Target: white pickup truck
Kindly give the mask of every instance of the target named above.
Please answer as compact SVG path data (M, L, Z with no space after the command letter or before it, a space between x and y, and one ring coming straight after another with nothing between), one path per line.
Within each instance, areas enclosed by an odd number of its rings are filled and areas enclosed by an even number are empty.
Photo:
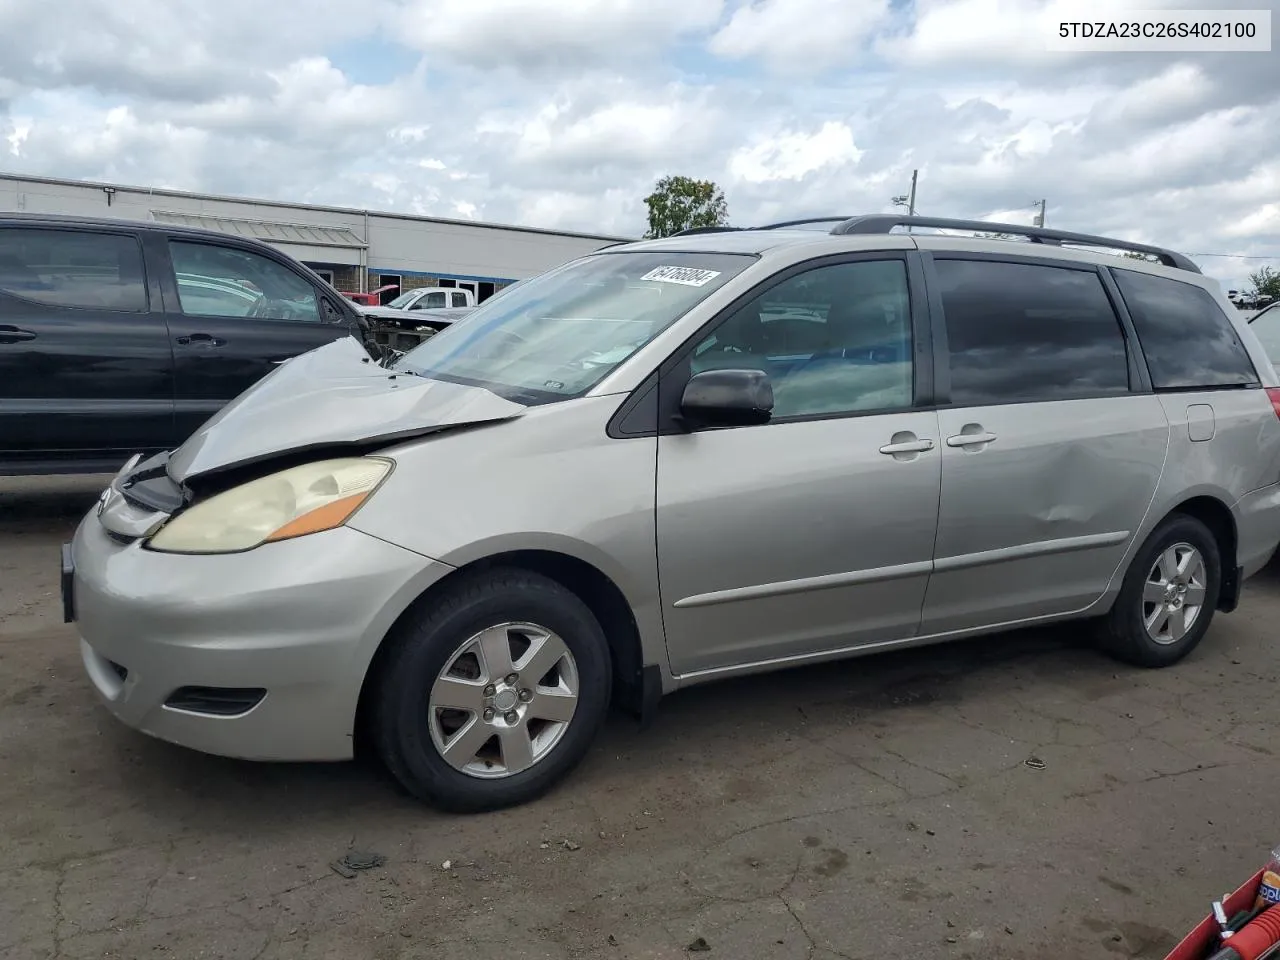
M413 311L427 309L454 308L472 307L476 306L475 296L470 289L458 288L422 287L405 292L383 306L387 308L405 311Z

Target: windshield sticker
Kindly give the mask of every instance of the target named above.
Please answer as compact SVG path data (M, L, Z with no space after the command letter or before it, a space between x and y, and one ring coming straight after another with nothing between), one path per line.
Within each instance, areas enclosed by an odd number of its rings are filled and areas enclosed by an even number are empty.
M644 280L700 287L714 279L720 275L720 271L676 266L659 266L640 278Z

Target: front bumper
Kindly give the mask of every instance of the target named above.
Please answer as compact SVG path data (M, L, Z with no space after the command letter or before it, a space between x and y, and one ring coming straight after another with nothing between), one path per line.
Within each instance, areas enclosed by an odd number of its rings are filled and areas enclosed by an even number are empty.
M87 674L107 708L125 723L155 737L213 754L260 760L342 760L352 756L355 713L365 672L376 648L397 616L422 590L452 568L346 527L234 554L207 556L161 554L111 536L93 511L80 524L70 549L71 574L67 600L82 638L81 650ZM237 716L191 709L191 700L169 702L177 691L196 688L266 691Z

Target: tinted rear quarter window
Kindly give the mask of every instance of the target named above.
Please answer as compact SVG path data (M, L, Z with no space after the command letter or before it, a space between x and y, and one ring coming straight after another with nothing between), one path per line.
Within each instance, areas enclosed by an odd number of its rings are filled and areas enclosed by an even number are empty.
M1248 354L1226 315L1209 293L1197 285L1124 269L1114 269L1114 274L1134 323L1155 390L1227 387L1256 384L1258 377Z
M1119 320L1096 272L1013 262L937 259L935 263L941 291L950 356L951 401L958 406L1045 401L1123 394L1130 390L1126 345Z
M0 293L51 306L130 312L144 312L148 306L141 249L136 237L120 234L28 228L0 228Z

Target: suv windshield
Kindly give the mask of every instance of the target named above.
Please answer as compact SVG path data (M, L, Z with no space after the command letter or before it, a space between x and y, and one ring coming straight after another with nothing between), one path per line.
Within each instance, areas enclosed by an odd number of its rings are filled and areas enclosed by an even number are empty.
M406 354L394 366L420 376L478 386L523 404L546 403L581 395L687 311L755 261L753 256L715 253L618 252L592 255L527 281Z

